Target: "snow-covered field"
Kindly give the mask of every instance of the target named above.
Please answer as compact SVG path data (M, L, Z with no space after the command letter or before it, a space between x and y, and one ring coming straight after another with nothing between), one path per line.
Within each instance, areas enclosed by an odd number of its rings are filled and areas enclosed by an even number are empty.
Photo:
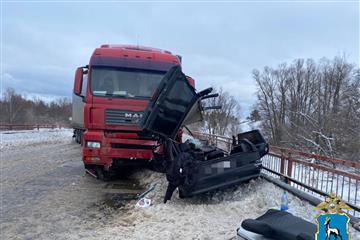
M74 131L71 129L41 129L37 130L30 130L8 131L0 131L0 135L1 149L5 149L7 148L20 146L29 145L40 143L55 143L61 141L67 140L71 140L72 135Z
M71 130L57 130L25 131L10 134L2 134L1 165L1 239L236 239L236 230L245 218L255 218L270 208L279 208L281 195L283 190L262 179L257 179L239 186L211 194L202 195L189 199L180 199L175 192L172 200L166 204L162 203L167 183L164 175L146 170L140 170L132 174L128 181L137 183L144 188L148 187L151 183L157 183L155 190L146 196L152 200L152 205L148 208L135 208L136 200L125 201L116 195L100 192L106 184L84 174L81 158L79 145L71 142ZM289 202L290 212L310 221L314 221L315 213L311 205L289 194ZM360 239L359 232L350 227L352 239Z

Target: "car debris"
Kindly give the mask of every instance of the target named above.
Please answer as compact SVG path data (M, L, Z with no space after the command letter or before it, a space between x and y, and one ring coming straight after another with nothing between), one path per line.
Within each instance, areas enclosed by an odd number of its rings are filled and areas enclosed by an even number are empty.
M143 197L144 198L142 198L136 203L136 207L141 208L146 208L150 207L151 203L151 199Z
M258 177L261 169L261 157L268 153L269 147L259 131L255 130L239 134L234 138L232 149L230 154L214 146L203 144L195 144L190 141L184 143L180 143L176 141L177 134L182 126L202 120L202 113L204 110L201 103L203 99L219 96L216 94L210 94L213 88L209 88L197 93L194 88L188 81L180 66L174 66L167 73L162 80L147 108L144 113L141 123L142 130L147 131L155 136L164 144L166 153L165 162L166 176L168 185L164 199L165 204L171 197L177 187L179 190L179 196L183 198L218 189L227 187Z
M138 198L141 198L139 199L143 198L148 194L154 190L155 190L155 188L158 183L159 182L157 182L150 184L150 187L145 191L138 196Z
M290 240L294 239L303 240L314 240L314 237L317 230L316 225L292 214L288 212L283 211L274 209L269 209L267 212L255 219L246 219L241 223L241 227L237 229L238 240L256 240L277 239Z

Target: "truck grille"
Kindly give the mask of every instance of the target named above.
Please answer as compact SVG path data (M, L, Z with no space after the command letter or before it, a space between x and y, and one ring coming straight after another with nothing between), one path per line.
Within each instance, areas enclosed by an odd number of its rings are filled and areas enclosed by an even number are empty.
M152 149L156 148L156 146L148 145L132 144L113 143L111 144L112 148L125 149Z
M106 109L105 112L105 123L108 124L138 124L141 118L142 118L143 112L141 111L118 110L115 109Z

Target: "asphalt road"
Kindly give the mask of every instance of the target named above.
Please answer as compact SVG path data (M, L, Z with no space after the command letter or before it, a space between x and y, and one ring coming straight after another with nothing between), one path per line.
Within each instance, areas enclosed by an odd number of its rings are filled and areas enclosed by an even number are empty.
M123 180L109 183L102 182L84 173L83 165L81 161L80 146L68 140L63 142L53 143L42 143L10 148L2 149L0 162L1 178L1 204L0 233L1 239L65 239L92 238L97 236L97 229L109 225L114 215L118 215L124 213L123 204L127 201L122 198L123 194L118 194L119 190L123 188L127 189L138 188L135 182Z

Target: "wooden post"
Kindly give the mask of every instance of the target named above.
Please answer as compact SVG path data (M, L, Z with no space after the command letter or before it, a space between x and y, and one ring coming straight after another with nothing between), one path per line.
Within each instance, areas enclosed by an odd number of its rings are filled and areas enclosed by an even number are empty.
M284 149L281 149L281 153L280 164L280 173L283 174L284 174L285 166L285 162Z
M287 176L291 178L292 176L292 162L293 164L291 154L289 151L288 156L288 161L287 172ZM289 181L288 182L289 184Z

